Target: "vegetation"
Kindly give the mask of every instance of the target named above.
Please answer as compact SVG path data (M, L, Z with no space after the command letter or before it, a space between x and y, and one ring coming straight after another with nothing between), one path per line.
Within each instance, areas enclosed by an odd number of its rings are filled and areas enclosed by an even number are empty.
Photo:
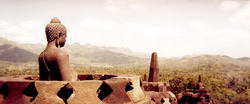
M189 81L197 81L199 75L202 75L202 79L212 98L212 101L217 104L230 104L228 103L237 104L246 104L250 102L250 61L244 58L244 60L238 59L234 59L230 57L225 56L213 55L204 55L200 56L186 57L182 58L162 59L159 60L160 70L160 75L161 81L166 81L170 83L170 90L176 94L181 92L185 89L186 85ZM142 77L146 74L148 74L149 68L149 63L140 63L135 64L112 65L100 64L85 65L81 64L72 64L72 68L78 71L78 73L98 73L121 74L132 74L139 75ZM29 74L38 75L38 67L37 63L18 63L0 62L1 70L0 76L17 75Z

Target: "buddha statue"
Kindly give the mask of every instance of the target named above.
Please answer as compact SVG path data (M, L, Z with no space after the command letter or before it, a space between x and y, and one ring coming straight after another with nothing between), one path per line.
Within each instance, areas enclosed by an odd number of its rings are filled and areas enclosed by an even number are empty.
M67 53L60 48L65 46L67 34L66 28L61 22L58 18L53 18L48 25L47 24L45 31L46 33L47 43L48 41L47 46L43 52L42 51L38 59L39 63L39 72L40 80L58 80L69 81L73 81L77 80L77 73L69 67L69 57L68 53Z

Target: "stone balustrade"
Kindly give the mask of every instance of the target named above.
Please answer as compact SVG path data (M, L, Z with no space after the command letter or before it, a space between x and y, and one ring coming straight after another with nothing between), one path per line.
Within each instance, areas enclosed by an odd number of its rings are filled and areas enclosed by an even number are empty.
M4 77L0 78L0 104L126 104L150 104L151 100L150 97L146 95L140 86L140 80L138 76L119 76L115 75L95 74L87 74L83 75L78 75L79 81L39 81L36 76L32 76Z

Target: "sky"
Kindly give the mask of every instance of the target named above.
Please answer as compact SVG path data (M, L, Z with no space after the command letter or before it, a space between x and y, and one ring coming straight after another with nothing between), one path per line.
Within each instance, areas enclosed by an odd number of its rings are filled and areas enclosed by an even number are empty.
M0 0L0 36L8 39L22 43L39 43L46 44L45 27L53 17L58 17L67 29L67 42L70 44L77 43L98 45L96 46L119 47L128 48L135 52L141 52L146 53L157 52L160 56L169 57L180 57L189 55L212 54L226 55L233 57L250 57L250 0Z

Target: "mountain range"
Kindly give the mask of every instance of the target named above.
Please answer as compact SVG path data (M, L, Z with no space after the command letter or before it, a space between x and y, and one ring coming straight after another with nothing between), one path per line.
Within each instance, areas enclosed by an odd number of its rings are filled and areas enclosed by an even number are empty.
M72 44L66 44L63 49L69 53L70 59L70 63L78 65L78 64L101 65L111 65L136 64L148 64L150 61L150 55L142 53L134 52L128 48L112 47L107 47L97 46L90 44L84 44L84 45L77 43ZM166 66L170 69L177 69L181 67L184 68L189 68L193 69L199 67L205 67L213 69L228 68L232 68L236 69L243 66L250 66L250 57L233 58L228 56L222 55L199 55L197 56L188 56L180 58L166 58L160 57L159 60L160 67ZM22 63L37 62L38 55L45 49L46 45L44 44L29 44L19 43L5 39L0 37L0 61L15 63Z
M75 44L66 44L64 48L62 49L68 52L70 57L70 62L74 64L106 64L110 65L121 64L131 64L138 63L146 61L146 54L133 52L129 49L128 48L110 47L94 46L96 45L87 44L83 45L78 43L73 43ZM17 62L36 62L37 60L38 55L45 49L46 45L44 44L29 44L19 43L5 39L6 38L0 38L0 61Z

